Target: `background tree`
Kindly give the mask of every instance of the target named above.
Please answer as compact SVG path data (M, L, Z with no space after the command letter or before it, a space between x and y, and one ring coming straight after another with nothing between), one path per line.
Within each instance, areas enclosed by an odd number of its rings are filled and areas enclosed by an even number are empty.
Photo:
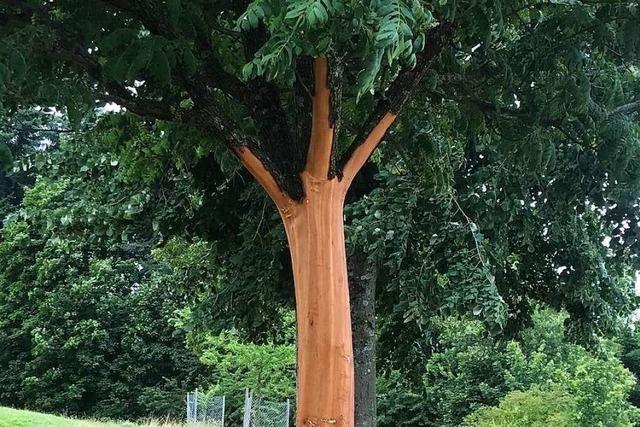
M62 143L57 148L23 157L26 173L41 170L37 180L26 192L23 203L5 218L0 245L1 270L0 275L0 344L3 348L0 363L5 368L0 376L0 398L4 404L29 406L35 409L101 417L130 418L152 415L182 415L183 392L202 382L206 371L184 344L186 333L175 328L170 322L177 310L183 308L184 298L182 294L166 287L161 279L160 256L152 257L149 251L155 239L151 216L144 212L146 186L127 181L127 169L117 169L116 151L105 150L104 145L82 143L75 145Z

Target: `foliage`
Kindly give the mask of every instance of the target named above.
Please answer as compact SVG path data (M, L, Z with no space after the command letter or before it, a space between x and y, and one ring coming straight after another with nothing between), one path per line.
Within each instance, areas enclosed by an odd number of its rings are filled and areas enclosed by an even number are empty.
M255 397L277 402L283 402L295 396L295 346L291 344L255 344L242 342L237 335L232 332L228 332L215 336L206 336L197 345L197 351L203 364L210 367L212 380L207 393L215 395L224 395L227 399L227 419L230 426L242 425L242 419L245 389L253 390Z
M465 417L474 412L471 421L491 420L495 417L518 417L518 422L525 422L526 417L556 417L576 426L609 425L633 425L638 411L625 400L635 382L634 376L621 365L609 341L601 341L601 351L595 356L583 348L566 340L563 325L566 316L547 309L535 312L533 326L524 331L520 341L502 342L491 337L479 321L448 318L439 323L436 351L427 361L421 385L418 389L412 385L406 388L420 395L419 404L410 405L402 416L385 424L388 414L381 414L380 425L399 425L452 426L460 425ZM558 401L559 407L540 412L540 403L544 395L570 396ZM402 383L393 373L386 377ZM480 409L499 404L498 409Z
M633 373L636 378L640 378L640 333L637 328L637 319L633 323L628 324L630 326L621 332L619 339L621 346L621 353L620 358L626 368ZM640 407L640 386L637 382L630 393L629 400L634 406Z
M574 425L574 420L577 416L575 398L561 390L542 391L536 388L525 391L515 391L507 394L498 407L482 408L475 412L465 420L465 425L477 427L543 427L547 426L562 427L568 427Z
M199 335L235 328L244 341L286 343L285 313L294 300L284 234L268 201L237 170L237 163L212 142L236 145L252 141L253 148L278 152L273 164L296 178L306 153L309 56L327 54L342 70L343 101L338 152L360 133L373 104L385 105L387 90L402 72L425 71L415 98L375 157L381 187L348 211L350 251L364 251L383 268L379 285L380 351L386 391L396 382L406 391L409 417L425 376L438 378L438 364L457 361L469 371L453 377L452 390L429 417L459 419L474 406L455 412L452 402L493 404L512 387L528 391L533 371L556 381L546 361L563 362L574 389L621 395L590 379L578 380L576 363L592 363L583 349L567 359L562 351L534 365L530 350L522 350L524 367L511 383L504 378L518 352L505 353L495 337L499 332L516 338L541 302L566 311L570 337L598 349L600 335L613 333L637 303L632 293L639 233L637 210L640 156L638 143L640 11L634 2L521 1L358 1L326 0L215 2L184 0L124 2L109 0L39 2L16 0L0 4L0 149L8 159L6 145L18 162L13 176L0 175L0 214L3 220L0 309L0 343L7 346L0 399L16 395L30 365L56 388L55 366L31 354L50 356L68 344L86 352L118 335L102 327L102 314L116 327L121 319L106 306L128 313L135 283L169 300L166 314L150 316L164 327L171 311L181 309L181 326ZM99 301L77 317L79 342L62 330L52 343L36 331L52 320L70 327L64 310L86 301ZM435 315L474 315L486 324L461 327L455 354L444 360L447 325L431 320ZM451 28L440 55L425 69L415 62L432 45L431 28ZM19 203L26 172L39 176L22 209L5 219ZM51 139L55 152L31 152L44 137ZM105 118L101 107L116 102L120 111ZM624 408L610 402L603 406L622 419ZM624 374L594 361L594 366L619 378ZM41 393L46 389L31 380L25 390ZM73 297L59 308L49 306L68 293ZM78 390L66 388L70 402L77 402ZM54 396L42 405L60 405L63 398ZM468 386L479 399L461 398ZM51 117L45 121L32 115L39 109ZM501 350L496 367L487 356ZM483 382L482 369L496 375ZM68 131L74 142L57 140Z
M152 278L153 263L145 237L153 234L151 218L139 219L128 207L108 203L123 189L112 187L114 181L106 175L92 181L85 178L95 167L115 174L114 162L99 161L106 155L88 156L72 151L73 155L60 159L60 153L38 153L33 167L49 168L26 193L21 208L6 219L0 242L0 314L0 342L4 350L0 358L5 369L0 377L0 399L7 403L27 405L37 409L98 416L128 418L154 414L182 414L182 394L191 388L202 371L195 358L184 347L185 336L170 323L176 310L183 305L182 297ZM64 171L66 176L53 180Z

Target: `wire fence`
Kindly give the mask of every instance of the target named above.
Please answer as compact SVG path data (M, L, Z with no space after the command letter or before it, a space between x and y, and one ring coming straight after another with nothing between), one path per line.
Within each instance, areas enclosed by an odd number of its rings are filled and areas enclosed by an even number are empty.
M187 394L186 402L187 406L187 425L201 427L224 427L225 415L225 396L211 396L201 393L196 390Z
M243 427L290 427L290 401L282 402L275 402L254 396L253 391L246 389L245 393L243 417ZM196 390L187 394L186 403L187 427L224 427L226 405L225 396L215 396L200 392Z
M283 403L270 401L254 396L252 391L246 390L245 395L245 403L244 422L243 427L289 427L290 417L290 400Z

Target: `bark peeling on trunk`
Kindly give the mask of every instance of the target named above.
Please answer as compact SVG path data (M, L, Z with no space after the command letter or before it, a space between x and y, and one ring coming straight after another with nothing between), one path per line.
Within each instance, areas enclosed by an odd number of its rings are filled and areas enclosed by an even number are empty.
M354 365L350 307L343 223L343 208L346 194L352 182L377 147L403 106L415 96L421 80L442 50L451 34L452 26L445 23L431 29L428 36L429 42L414 68L402 70L376 105L358 135L338 161L334 144L339 123L340 94L339 69L329 70L326 57L315 58L313 65L313 81L311 133L304 167L276 167L283 162L273 162L273 157L280 158L287 149L286 143L271 153L265 145L236 136L226 139L228 145L275 202L284 224L289 244L294 272L297 320L297 427L354 427Z

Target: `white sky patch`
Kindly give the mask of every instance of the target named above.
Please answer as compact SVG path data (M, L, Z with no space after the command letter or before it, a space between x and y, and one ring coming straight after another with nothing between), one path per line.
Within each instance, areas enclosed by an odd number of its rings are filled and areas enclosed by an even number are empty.
M518 98L516 94L513 95L514 99L514 103L516 107L516 108L520 108L521 102Z
M609 248L611 239L613 239L609 236L605 236L607 237L604 237L601 243L602 243L602 245L608 248Z
M49 138L44 138L39 141L38 150L45 150L53 145L53 141Z
M121 112L123 108L119 105L115 103L107 103L104 107L100 108L100 111L106 113L117 112Z
M563 272L568 268L565 266L561 266L557 268L556 271L558 275L562 274L562 272Z
M635 278L635 294L636 296L640 296L640 271L636 271Z
M478 44L473 47L472 47L471 51L472 53L476 51L477 49L481 47L481 43L478 43Z

